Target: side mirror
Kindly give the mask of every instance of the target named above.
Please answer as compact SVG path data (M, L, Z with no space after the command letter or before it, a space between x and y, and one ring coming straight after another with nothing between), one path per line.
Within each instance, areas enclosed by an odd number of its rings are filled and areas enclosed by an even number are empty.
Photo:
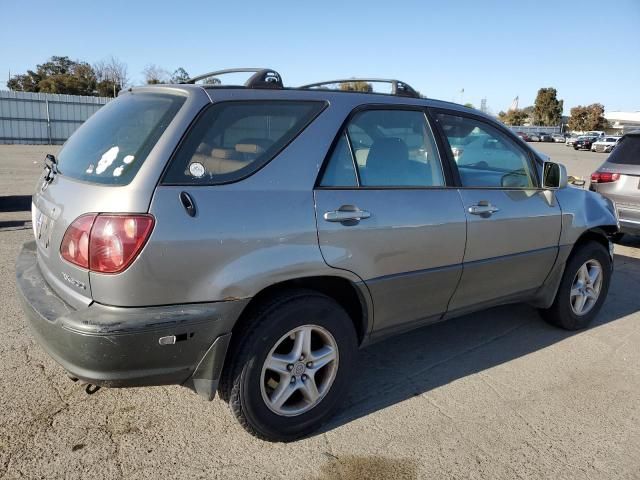
M559 164L552 162L544 162L543 171L543 188L548 189L558 189L566 187L568 184L568 177L566 169L564 165Z

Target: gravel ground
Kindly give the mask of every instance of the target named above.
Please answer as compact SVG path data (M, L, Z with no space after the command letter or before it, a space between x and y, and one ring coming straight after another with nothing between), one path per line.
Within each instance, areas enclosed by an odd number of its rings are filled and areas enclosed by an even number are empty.
M192 478L300 478L311 479L412 478L537 479L541 478L640 479L640 329L640 239L617 245L615 274L608 299L593 328L573 334L550 327L541 320L534 309L520 305L497 308L424 328L370 347L362 352L351 390L340 413L324 431L308 439L286 445L261 442L247 435L235 422L225 404L218 400L208 404L185 388L103 389L91 396L71 381L31 338L20 307L14 282L14 260L21 243L31 238L28 212L0 212L0 293L2 301L0 356L0 478ZM40 160L48 147L0 146L0 207L8 205L8 196L29 194L41 166L31 163ZM574 151L561 145L534 145L568 166L570 175L587 176L604 160L604 155Z

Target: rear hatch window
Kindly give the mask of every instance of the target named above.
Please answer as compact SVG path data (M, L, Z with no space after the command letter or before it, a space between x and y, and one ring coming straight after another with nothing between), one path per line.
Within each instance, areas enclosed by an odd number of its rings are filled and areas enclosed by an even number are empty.
M126 94L110 102L99 110L76 131L64 145L58 156L58 169L61 175L80 180L99 184L126 185L133 179L149 153L185 101L185 96L167 94L134 92Z
M607 160L607 162L611 163L633 165L640 165L640 135L629 135L621 138L617 143Z
M303 101L237 101L217 103L208 108L196 122L179 148L166 173L163 184L189 184L212 185L237 181L250 175L270 161L296 137L324 108L325 102Z

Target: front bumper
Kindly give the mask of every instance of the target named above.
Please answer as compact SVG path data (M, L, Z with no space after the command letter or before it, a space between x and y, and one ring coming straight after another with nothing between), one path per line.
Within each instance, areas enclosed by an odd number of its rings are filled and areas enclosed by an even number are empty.
M23 246L16 263L16 278L24 308L34 335L50 356L73 376L96 385L118 387L178 384L189 386L205 397L213 398L231 334L232 327L249 300L241 300L196 304L128 308L102 305L95 302L85 308L75 310L63 301L47 284L38 267L35 241Z

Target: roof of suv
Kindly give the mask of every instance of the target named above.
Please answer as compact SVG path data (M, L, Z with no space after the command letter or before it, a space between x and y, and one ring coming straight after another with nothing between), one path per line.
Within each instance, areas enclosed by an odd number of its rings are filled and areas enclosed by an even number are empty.
M396 96L384 93L344 91L325 89L305 89L290 87L285 87L281 89L263 89L261 97L268 98L285 99L295 93L295 98L299 99L303 96L312 99L322 99L331 102L340 102L350 98L350 103L402 105L416 105L453 110L469 113L495 121L495 118L479 110L452 102L423 97L415 98L404 96ZM219 89L230 90L247 90L242 86L220 86L177 84L163 84L159 85L146 85L142 87L134 87L130 90L135 91L142 88L146 89L175 88L189 91L190 90L211 91Z

